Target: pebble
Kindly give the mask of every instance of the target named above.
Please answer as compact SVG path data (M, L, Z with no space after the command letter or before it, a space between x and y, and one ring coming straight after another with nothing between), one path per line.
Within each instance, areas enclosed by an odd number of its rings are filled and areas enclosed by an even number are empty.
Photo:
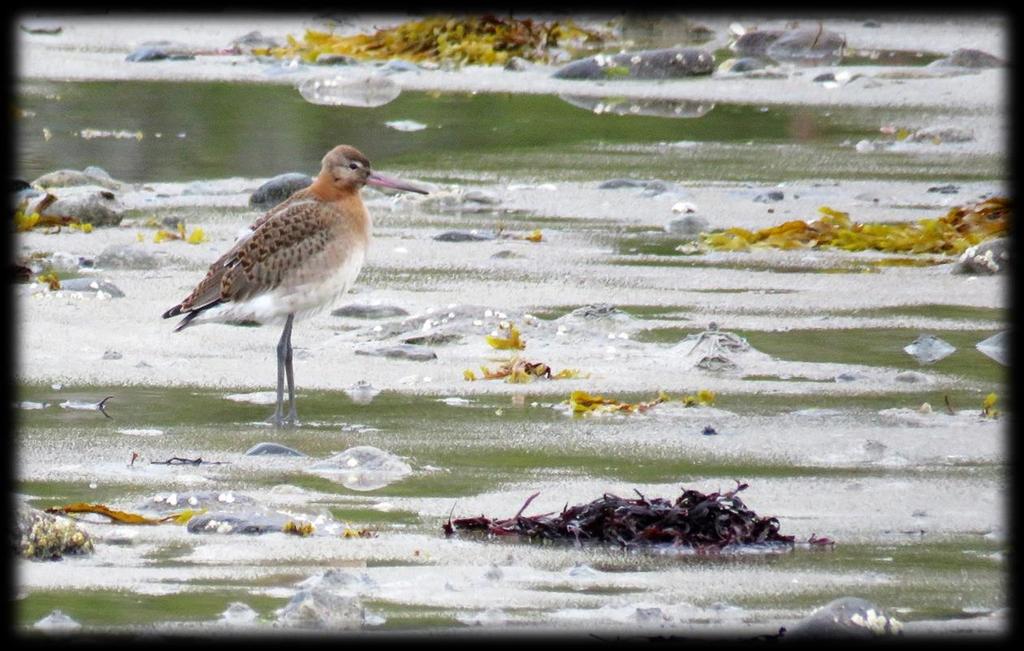
M808 65L835 65L841 62L846 40L841 34L828 30L806 29L788 31L767 46L765 53L769 58L781 63L790 63Z
M915 371L904 371L899 373L894 377L895 381L899 382L915 384L915 383L926 384L932 382L932 378L926 374Z
M1010 244L1010 237L1002 237L986 241L973 246L964 251L961 255L954 270L958 273L988 275L1004 273L1009 270L1010 256L1009 250Z
M106 350L101 359L108 360L117 360L122 359L123 355L119 352L111 350Z
M280 444L272 442L262 442L253 446L245 452L245 456L262 456L266 455L283 456L295 456L302 457L306 455L290 447Z
M187 60L195 58L186 45L167 41L145 42L124 59L129 62L143 62L163 60L167 59L176 60Z
M91 292L104 292L111 298L120 298L125 296L124 292L111 282L87 277L74 278L61 281L61 290L68 291Z
M763 70L766 65L763 59L756 57L743 57L741 58L732 58L725 61L718 66L718 73L743 73Z
M1003 331L992 336L976 344L975 348L991 359L1005 366L1009 366L1009 357L1008 344L1009 336L1008 331Z
M494 235L488 234L482 234L470 231L447 231L432 238L437 241L448 242L488 241L494 239Z
M315 60L315 64L320 65L341 65L345 66L358 65L358 60L353 57L341 54L329 53L324 52L319 54Z
M251 31L231 41L230 46L237 49L243 53L250 53L255 48L266 48L268 49L282 46L283 42L279 39L263 35L260 31Z
M929 193L950 194L955 194L959 193L960 188L958 186L951 184L944 185L930 187L925 191Z
M19 24L19 28L23 31L30 34L45 35L57 35L62 33L63 29L62 25L54 21L46 20L27 20Z
M931 364L944 358L956 351L956 348L943 340L932 335L921 335L910 344L902 349L922 364Z
M372 446L363 445L353 447L309 467L308 472L338 481L348 489L362 491L374 490L388 485L404 478L412 473L411 466L395 454Z
M249 197L249 206L256 209L267 210L277 205L299 190L307 187L312 184L313 178L307 174L299 173L284 173L271 178L258 187L256 191Z
M776 202L784 200L785 196L783 192L775 190L760 194L754 197L753 201L764 203Z

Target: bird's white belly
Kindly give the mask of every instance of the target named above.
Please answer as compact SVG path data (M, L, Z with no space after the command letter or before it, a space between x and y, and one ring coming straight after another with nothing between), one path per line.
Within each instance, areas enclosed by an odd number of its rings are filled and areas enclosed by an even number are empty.
M213 322L254 321L264 324L283 323L289 314L294 314L296 319L308 317L319 312L333 304L352 287L362 267L365 255L365 251L353 251L343 264L323 280L296 284L286 283L271 291L254 296L244 301L225 304L211 309L196 319L196 323L204 321Z

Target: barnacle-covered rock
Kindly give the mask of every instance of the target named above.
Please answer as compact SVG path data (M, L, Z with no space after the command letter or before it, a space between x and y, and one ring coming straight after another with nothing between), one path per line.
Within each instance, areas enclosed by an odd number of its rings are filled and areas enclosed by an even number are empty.
M87 554L93 552L93 544L90 536L70 520L60 519L24 504L18 504L15 526L12 531L11 540L15 553L24 558L35 560L58 560L67 555Z

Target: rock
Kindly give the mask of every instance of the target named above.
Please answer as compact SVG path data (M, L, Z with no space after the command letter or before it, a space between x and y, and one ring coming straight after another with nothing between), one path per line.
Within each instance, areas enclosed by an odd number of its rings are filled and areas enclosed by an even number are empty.
M33 624L33 628L39 630L49 633L67 633L80 630L82 625L58 609L55 609L48 615Z
M902 623L885 613L882 609L870 602L856 597L842 597L822 606L800 621L786 632L785 639L869 639L902 635Z
M502 250L495 253L490 256L491 259L513 259L522 258L525 257L511 250Z
M930 127L917 130L906 138L908 142L931 142L938 144L945 142L968 142L974 139L973 132L969 130L955 127Z
M125 60L129 62L141 62L162 60L166 59L181 60L186 60L195 58L188 46L184 44L161 40L143 43L135 50L128 55Z
M315 60L315 64L320 65L345 66L358 65L358 60L353 57L346 55L325 52L319 54Z
M1009 253L1010 241L1009 237L1002 237L983 242L968 248L960 257L954 271L960 273L989 275L1003 273L1009 270L1010 260Z
M264 534L282 531L285 524L293 519L281 513L265 513L261 512L249 513L217 512L206 512L193 517L188 521L187 530L193 534L207 533L230 534Z
M959 187L955 185L951 184L945 184L947 185L929 187L926 192L930 193L951 194L955 194L959 193Z
M486 241L495 239L494 235L490 234L481 234L470 231L447 231L432 238L437 241L448 242Z
M674 235L689 236L696 236L703 232L707 232L711 226L706 218L694 215L686 215L686 216L675 218L666 223L665 228L666 232Z
M606 303L599 303L583 306L573 310L568 314L561 318L569 317L579 319L590 319L623 318L630 319L629 315L623 312L613 305Z
M833 82L837 81L835 74L831 72L826 72L828 73L823 73L813 78L811 82L816 82L820 83L827 82Z
M101 358L104 360L119 360L123 358L123 355L119 352L111 350L106 350Z
M65 169L58 170L43 175L33 181L32 185L43 189L95 185L111 190L120 190L124 184L113 179L103 169L96 167L89 167L84 171Z
M879 21L870 19L862 22L862 27L869 28L880 28L881 24Z
M367 491L383 487L402 479L412 473L412 467L396 455L372 446L355 446L307 468L308 472L340 482L344 486L352 490Z
M254 49L268 49L277 47L281 47L284 43L279 39L272 37L265 36L260 31L252 31L231 41L230 46L243 53L249 54Z
M683 189L673 183L657 179L645 180L638 180L622 178L607 180L598 185L598 189L642 188L642 196L655 196L666 193L670 193L683 194Z
M598 189L618 189L626 187L632 188L635 187L646 187L647 181L620 178L616 178L603 182L598 185Z
M769 191L755 196L753 200L754 202L767 203L776 202L784 200L785 196L782 191Z
M683 100L647 99L625 98L611 96L599 97L565 94L560 94L559 98L575 106L597 114L612 114L624 116L649 116L673 118L695 118L703 116L715 107L715 103Z
M315 588L298 591L287 605L277 611L277 622L283 626L305 628L320 628L348 630L361 628L365 621L365 611L358 597L338 595L326 589Z
M504 66L504 70L519 72L527 70L535 65L523 58L514 56L507 60Z
M975 348L991 359L1005 366L1009 366L1009 336L1008 331L1003 331L992 336L976 344Z
M269 210L283 201L297 191L305 188L312 184L313 178L307 174L297 173L286 173L274 177L263 183L249 198L249 207L261 210Z
M920 364L931 364L944 358L955 352L956 348L943 340L932 335L921 335L910 344L904 347L904 351L915 358Z
M954 67L975 69L994 68L1005 66L1005 62L997 57L980 50L972 49L957 49L947 57L934 61L927 66L930 67Z
M194 491L192 492L180 492L158 493L138 504L138 510L146 512L154 512L160 515L178 512L185 508L198 509L214 509L223 510L242 507L249 508L256 506L256 500L249 496L231 491Z
M432 346L450 344L462 340L463 336L457 333L431 332L426 334L418 334L403 338L402 343L420 346Z
M342 591L350 593L357 593L376 590L380 586L365 572L358 575L336 568L332 568L309 577L297 584L300 589L324 589L334 591Z
M765 55L769 46L785 34L783 30L767 30L763 31L752 31L744 33L737 37L729 47L735 52L742 57L760 57Z
M711 74L714 69L714 57L707 50L695 48L670 48L664 49L629 52L611 56L602 54L569 63L555 72L553 77L561 79L669 79Z
M262 442L253 446L245 452L245 456L262 456L266 455L283 456L292 456L303 457L307 455L287 446L272 442Z
M349 396L351 400L357 404L369 404L381 391L375 388L367 381L361 380L343 390Z
M54 21L48 20L27 20L19 24L19 28L23 31L30 34L45 35L57 35L63 32L63 26Z
M221 615L219 622L225 624L235 626L243 626L253 624L258 620L259 616L257 612L245 603L239 602L232 602L228 607Z
M725 61L719 65L717 72L722 73L743 73L763 70L766 66L765 62L762 58L748 56L740 58L732 58Z
M120 298L126 295L114 284L104 280L98 280L94 278L84 277L64 280L62 280L60 289L66 291L95 292L104 292L112 298Z
M362 355L377 356L395 359L401 359L415 361L429 361L437 358L436 353L424 346L409 344L398 344L394 345L356 349L355 353Z
M460 189L436 192L420 202L420 206L425 210L446 213L473 213L496 212L500 203L500 199L492 193L476 190L464 191Z
M22 502L17 504L15 518L15 526L11 529L10 540L14 553L18 556L31 560L59 560L65 556L92 553L94 549L90 536L73 521L55 517Z
M672 212L677 213L691 214L696 212L697 208L696 204L689 202L676 202L671 208Z
M408 316L409 312L402 308L390 305L350 304L336 309L331 312L331 316L365 319L377 319L404 316Z
M160 264L155 254L135 244L113 244L106 247L96 258L96 265L101 268L110 269L156 269Z
M407 132L413 132L423 130L427 128L427 125L413 120L397 120L393 121L389 121L385 122L385 126L387 126L398 131Z
M792 63L802 65L835 65L841 62L846 42L845 37L835 32L815 29L791 30L769 44L765 52L766 56L780 63Z
M855 146L855 150L859 153L866 153L875 151L876 149L875 143L865 139L857 142Z
M905 371L901 373L897 373L895 378L892 378L897 382L903 382L907 384L932 384L932 379L924 374L913 371Z
M95 226L115 226L120 222L125 209L112 192L104 191L76 193L59 198L44 209L40 214L47 216L74 217L83 223L89 223Z

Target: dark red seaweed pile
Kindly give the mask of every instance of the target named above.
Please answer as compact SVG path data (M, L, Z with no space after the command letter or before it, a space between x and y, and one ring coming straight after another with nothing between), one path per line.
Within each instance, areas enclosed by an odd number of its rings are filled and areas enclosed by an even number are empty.
M550 513L533 516L521 515L537 494L532 495L513 518L494 520L483 516L450 520L442 526L447 537L458 531L476 531L498 536L514 535L533 540L615 543L625 548L668 545L689 547L699 551L718 550L727 546L779 543L793 545L795 538L779 533L779 521L774 517L762 518L745 506L737 494L749 486L737 482L736 488L729 492L704 494L695 490L686 490L674 501L661 498L647 498L637 491L638 498L629 499L607 494L587 504L566 507L558 514ZM810 544L832 544L828 538L816 538L812 535Z

